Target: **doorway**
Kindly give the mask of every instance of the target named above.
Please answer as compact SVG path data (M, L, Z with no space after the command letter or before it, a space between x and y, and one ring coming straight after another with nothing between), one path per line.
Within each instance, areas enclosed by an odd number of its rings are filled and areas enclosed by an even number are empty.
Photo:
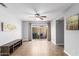
M56 44L59 45L64 45L64 19L62 18L63 19L56 20Z
M46 26L33 26L32 29L32 39L48 39L48 27Z

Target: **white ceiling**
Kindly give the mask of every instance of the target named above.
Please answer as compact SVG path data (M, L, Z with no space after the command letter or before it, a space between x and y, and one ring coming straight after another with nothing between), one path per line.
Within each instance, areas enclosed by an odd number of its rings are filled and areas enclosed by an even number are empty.
M5 8L7 11L8 12L17 18L21 20L28 21L34 21L35 19L36 18L32 18L30 17L34 16L35 12L34 13L34 9L37 9L39 14L42 15L47 16L47 19L44 20L47 21L55 18L59 16L65 12L72 4L68 3L5 3L5 5L9 8Z

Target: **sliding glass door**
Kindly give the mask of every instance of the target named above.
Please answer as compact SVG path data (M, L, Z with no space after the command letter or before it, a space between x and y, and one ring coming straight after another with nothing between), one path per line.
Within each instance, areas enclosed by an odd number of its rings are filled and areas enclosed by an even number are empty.
M32 27L32 38L35 39L47 39L48 37L48 27Z

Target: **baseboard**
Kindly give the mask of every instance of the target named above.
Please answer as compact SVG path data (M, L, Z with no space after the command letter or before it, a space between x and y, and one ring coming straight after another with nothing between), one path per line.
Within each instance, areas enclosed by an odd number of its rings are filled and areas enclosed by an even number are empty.
M64 45L64 43L58 43L55 45Z
M52 40L52 41L56 46L56 42Z
M28 42L30 40L23 40L23 42Z
M68 56L72 56L65 50L64 49L64 53L68 55Z
M64 45L64 43L56 43L56 42L52 40L52 42L56 45Z

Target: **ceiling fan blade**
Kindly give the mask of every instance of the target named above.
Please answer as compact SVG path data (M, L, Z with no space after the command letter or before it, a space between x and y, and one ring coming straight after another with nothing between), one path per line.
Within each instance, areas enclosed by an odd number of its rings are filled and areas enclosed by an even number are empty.
M1 5L6 8L8 7L3 3L0 3L0 5Z
M43 20L45 19L41 18L39 19Z
M42 16L40 17L46 18L48 16Z
M40 16L37 18L41 18L39 19L44 20L44 18Z

